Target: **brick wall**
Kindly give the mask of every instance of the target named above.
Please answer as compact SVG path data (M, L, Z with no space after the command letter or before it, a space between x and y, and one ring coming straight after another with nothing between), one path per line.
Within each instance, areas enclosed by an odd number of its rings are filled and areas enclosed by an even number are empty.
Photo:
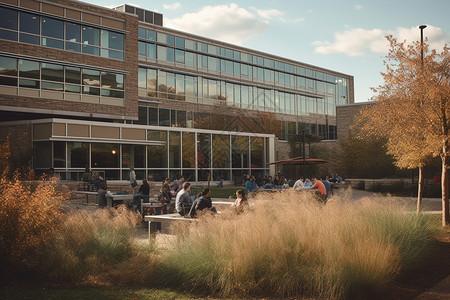
M100 16L110 16L125 24L124 28L127 32L125 35L125 60L123 61L97 56L86 55L69 51L10 41L2 41L0 44L0 52L33 58L49 60L57 62L62 62L71 63L83 66L97 67L127 72L125 83L125 107L100 104L94 104L41 98L37 99L32 97L0 95L0 105L25 108L23 111L27 111L27 108L76 112L95 114L105 114L123 116L128 119L137 119L138 104L137 103L137 85L138 45L137 41L138 37L138 22L137 17L108 9L105 9L76 1L65 1L57 0L52 2L67 7L96 14L100 21ZM30 1L32 7L34 7L33 3L37 3L39 8L39 1Z
M0 141L3 142L9 137L10 144L11 160L15 163L12 165L19 165L28 161L31 161L32 146L31 129L31 123L25 123L27 124L3 126L0 126Z
M356 103L348 105L338 106L336 107L337 123L337 134L338 140L342 140L346 138L350 127L354 121L356 116L360 115L360 110L368 105L370 105L374 102L362 102L360 103Z

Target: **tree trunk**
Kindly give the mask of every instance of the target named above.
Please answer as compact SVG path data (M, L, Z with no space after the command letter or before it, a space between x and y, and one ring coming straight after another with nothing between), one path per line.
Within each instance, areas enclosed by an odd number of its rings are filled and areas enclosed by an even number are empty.
M423 173L423 166L420 166L419 168L419 172L418 189L417 208L417 214L419 214L421 212L422 208L422 200L424 180Z
M449 155L450 147L448 139L444 144L443 149L443 153L441 154L442 162L442 174L441 178L442 194L442 226L450 226L449 203L449 179L450 157Z

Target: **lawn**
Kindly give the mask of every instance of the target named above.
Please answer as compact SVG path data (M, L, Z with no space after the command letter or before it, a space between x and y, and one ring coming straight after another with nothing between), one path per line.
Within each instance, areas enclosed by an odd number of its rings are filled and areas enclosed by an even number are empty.
M244 189L244 187L240 186L227 187L223 187L219 188L214 186L216 185L211 185L210 189L211 191L211 198L227 198L232 197L234 200L237 189ZM195 196L199 193L201 192L202 188L200 187L193 187L195 188L191 188L191 193L190 191L191 196Z

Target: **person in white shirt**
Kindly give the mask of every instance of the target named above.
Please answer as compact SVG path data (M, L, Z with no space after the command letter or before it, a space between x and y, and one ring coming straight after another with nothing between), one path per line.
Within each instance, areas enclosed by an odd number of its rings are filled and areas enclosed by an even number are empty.
M300 188L304 187L303 178L304 177L300 177L294 184L293 189L296 190L300 189Z

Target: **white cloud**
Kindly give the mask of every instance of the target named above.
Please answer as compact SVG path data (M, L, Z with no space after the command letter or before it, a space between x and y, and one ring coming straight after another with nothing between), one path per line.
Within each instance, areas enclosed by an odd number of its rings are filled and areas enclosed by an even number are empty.
M163 4L163 8L167 10L175 10L181 7L181 4L178 2L171 4Z
M269 20L273 17L280 17L284 15L284 12L282 12L276 9L272 9L264 10L255 9L258 15L263 18Z
M356 4L355 7L356 10L362 10L363 8L363 6L358 4Z
M383 30L375 28L373 29L353 28L340 32L335 33L333 42L327 41L314 41L312 44L316 46L315 51L317 53L324 54L343 53L350 56L364 56L368 51L376 53L386 53L389 46L385 36L391 35L401 41L405 40L409 43L420 40L420 31L417 26L409 28L399 27L395 30ZM424 32L424 36L428 38L428 42L431 48L440 50L449 39L448 34L444 33L440 28L429 25Z
M202 8L197 12L185 14L178 18L170 19L165 19L165 26L179 30L192 33L235 44L242 45L244 41L254 36L261 34L268 26L269 20L262 20L255 14L233 3L228 5L206 6Z

